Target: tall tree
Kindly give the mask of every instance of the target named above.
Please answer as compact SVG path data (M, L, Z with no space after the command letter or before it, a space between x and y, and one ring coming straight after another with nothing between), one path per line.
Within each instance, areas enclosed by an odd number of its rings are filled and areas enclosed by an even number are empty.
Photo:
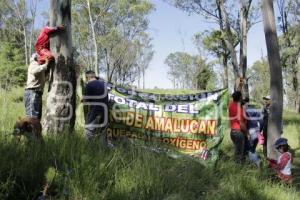
M214 74L211 69L211 65L207 63L205 59L198 55L194 56L184 52L176 52L168 55L165 61L166 64L169 68L168 73L169 77L173 83L174 88L187 89L206 90L209 82L213 80Z
M262 58L262 59L255 62L251 67L249 71L249 74L251 78L249 82L249 85L251 89L250 94L251 92L251 97L256 100L261 100L262 102L262 95L268 95L270 91L270 73L267 59L263 57Z
M44 130L49 133L53 133L72 132L74 127L75 121L76 93L75 95L76 87L76 73L73 61L72 39L71 32L71 0L66 0L62 1L58 0L51 0L50 5L50 26L57 26L62 24L65 25L65 30L59 33L50 39L51 50L55 56L55 62L53 65L51 70L52 78L49 83L50 87L47 100L47 105L44 122Z
M240 47L240 66L239 66L242 72L242 77L245 78L246 81L243 88L245 97L248 98L250 97L249 90L247 74L247 52L248 42L247 44L249 25L249 17L252 0L240 0Z
M23 35L24 39L23 41L24 47L25 63L27 67L29 63L28 44L28 28L29 20L27 16L28 13L27 12L26 4L25 0L13 0L12 3L7 5L11 5L11 8L14 12L14 17L18 20L16 21L17 23L19 28L18 31L20 31Z
M268 128L268 134L267 145L268 157L275 158L277 157L276 153L277 153L273 145L275 141L279 138L281 134L282 124L283 102L283 92L282 73L282 69L280 65L280 58L278 40L275 22L274 9L273 0L262 0L262 10L264 29L266 41L270 71L270 83L271 103L269 119Z
M285 78L288 84L292 85L292 91L294 94L292 98L295 110L300 113L299 83L298 76L298 62L300 51L299 38L300 36L299 31L300 27L296 19L299 14L293 10L297 7L297 1L291 0L277 0L277 5L279 9L279 13L280 29L283 34L280 41L281 55L281 62L283 67L284 73L285 71L287 75Z
M136 65L137 65L139 71L138 74L138 87L141 88L141 84L140 82L142 78L142 88L145 89L145 76L146 70L148 67L153 57L154 53L153 49L153 45L151 43L152 39L146 34L141 34L141 38L138 42L138 52Z
M206 31L203 33L199 33L195 34L194 38L194 42L198 48L200 53L202 50L201 46L205 50L209 52L210 55L211 53L213 57L217 57L220 61L219 61L223 67L223 72L220 72L224 75L222 77L223 83L223 87L227 88L228 90L229 86L229 74L228 67L230 58L230 54L226 46L224 36L221 31L217 30L213 31Z
M240 7L239 11L232 9L236 3L236 1L229 1L221 0L207 1L201 0L197 1L191 0L165 0L170 2L177 7L191 13L192 12L203 15L205 18L210 19L214 22L218 24L219 29L222 33L222 44L228 51L230 55L230 60L233 67L234 74L235 78L242 77L246 80L247 64L247 35L251 25L255 23L257 16L254 14L256 10L251 10L252 0L240 0ZM236 52L236 48L240 43L240 62L238 61L238 57ZM246 83L244 90L245 96L249 96L249 90ZM224 70L226 71L227 66L224 65ZM237 43L236 37L239 41ZM227 58L226 55L223 59ZM224 64L226 64L225 60L224 59Z
M16 2L7 0L2 0L4 1L0 1L0 59L0 87L7 89L15 85L23 85L26 80L26 68L25 64L24 43L24 33L18 17L16 16L16 12L14 9Z
M29 39L29 54L30 56L33 52L33 41L35 34L34 35L35 31L35 21L37 8L37 4L38 4L37 0L31 0L30 2L30 6L31 22L31 27Z
M140 45L148 40L143 40L143 35L147 35L148 23L147 15L153 10L153 5L148 1L141 0L133 1L90 0L74 0L73 8L77 10L73 14L73 15L76 22L74 27L77 31L74 32L75 44L79 47L80 59L87 65L95 66L96 62L103 76L105 72L106 80L122 84L129 84L137 80L140 75L143 71L137 67L140 57L138 54L143 51L140 47L147 48L146 44Z
M98 47L96 39L95 26L95 24L92 14L90 0L86 0L87 4L87 8L88 12L90 25L91 29L93 42L94 48L94 70L97 76L99 76L99 72L98 57L99 56L98 53Z
M231 62L233 67L235 78L236 80L238 77L242 77L242 73L240 67L239 69L239 64L237 58L236 52L234 44L234 40L236 35L232 26L230 23L230 19L229 18L228 13L225 8L225 4L224 0L217 0L217 8L220 14L220 18L222 19L222 25L223 23L221 30L225 36L225 42L228 49L230 53L231 57ZM242 42L240 41L239 41L240 43Z

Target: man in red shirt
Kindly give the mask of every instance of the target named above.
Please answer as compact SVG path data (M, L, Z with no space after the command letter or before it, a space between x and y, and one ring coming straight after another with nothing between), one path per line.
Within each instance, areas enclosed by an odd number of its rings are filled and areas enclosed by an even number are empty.
M65 28L62 24L62 26L53 27L49 27L49 22L46 24L48 25L43 28L42 29L39 35L35 45L35 49L38 55L38 63L40 64L44 64L47 58L48 61L54 60L54 55L51 53L50 48L50 38L51 34L56 33L60 31L65 29Z
M245 140L248 133L246 126L246 122L245 117L244 110L241 104L242 96L241 91L237 91L232 94L233 101L230 102L228 108L229 117L231 130L230 135L232 140L235 147L235 159L236 163L241 163L244 161L245 157L244 151L245 145Z

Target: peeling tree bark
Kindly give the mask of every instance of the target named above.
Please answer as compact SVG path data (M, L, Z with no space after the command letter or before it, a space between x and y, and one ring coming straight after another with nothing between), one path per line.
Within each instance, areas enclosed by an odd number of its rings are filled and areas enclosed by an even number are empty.
M28 54L28 50L27 46L28 48L27 39L28 41L27 36L26 28L27 27L23 26L23 30L24 40L24 44L25 56L26 66L30 65L29 64L29 63L28 60L29 62L28 56L29 58Z
M92 34L94 49L94 57L95 61L94 66L94 70L96 74L96 76L99 76L99 72L98 59L98 47L96 39L95 28L95 23L92 17L90 2L91 1L87 0L87 6L88 10L89 18Z
M76 70L73 62L72 49L71 24L71 0L51 0L50 7L50 26L57 26L62 24L65 25L65 31L60 32L50 39L51 50L55 56L55 62L51 63L51 78L49 83L50 87L47 99L47 106L43 126L44 124L44 130L48 133L53 133L72 132L74 128L75 120L76 94Z
M224 84L225 88L229 89L229 83L228 68L228 59L227 55L223 55L223 59L222 63L223 61L224 73L224 77L225 81Z
M300 50L298 47L296 52L290 54L288 59L282 64L287 68L291 68L292 74L292 80L293 90L295 94L294 104L295 110L299 113L300 113L299 96L299 91L298 70L298 59ZM288 12L289 8L287 7L290 7L285 4L289 2L281 1L277 1L278 6L280 15L281 17L281 28L283 33L284 41L284 45L286 45L282 48L288 47L286 48L293 48L293 45L290 37L294 34L290 32L288 17L289 13Z
M230 58L230 52L228 52L226 42L224 38L223 37L221 41L224 51L222 54L222 62L224 70L224 76L225 74L224 81L224 85L228 90L229 88L229 83L228 66L228 61ZM224 24L222 14L221 8L219 0L217 0L216 3L217 3L217 7L219 19L219 27L222 32L224 32Z
M267 48L269 65L270 69L270 83L271 103L269 119L268 125L267 152L268 157L273 158L273 159L277 158L277 153L273 145L276 140L280 137L281 133L282 118L283 108L283 92L282 73L282 69L280 65L280 58L278 40L276 29L274 11L273 0L262 0L262 12L263 16L264 28L265 35Z
M13 1L14 5L14 8L12 8L16 13L18 19L21 27L20 32L22 32L22 33L24 37L24 45L25 63L27 67L29 64L28 47L28 40L26 27L26 23L25 19L24 12L26 13L26 2L24 0L20 2L20 4L24 4L24 8L22 8L22 6L18 4L18 2ZM23 9L25 10L20 10Z
M34 32L34 28L36 15L37 4L37 0L32 0L31 3L30 7L31 19L32 17L31 28L29 42L29 54L30 56L33 52L32 48L33 46L32 42L33 43Z
M240 13L241 18L240 25L241 30L240 47L240 68L242 71L242 76L246 81L243 87L243 93L245 98L249 98L250 97L249 92L248 81L246 75L247 77L247 44L248 24L248 15L251 4L252 1L247 0L247 3L245 0L241 0L240 3L241 4Z
M230 53L231 57L231 61L233 66L234 72L235 80L240 77L242 77L242 74L240 69L239 66L235 49L234 42L234 38L229 21L228 16L226 12L224 4L224 0L217 0L217 3L220 9L221 16L224 22L224 29L223 31L225 34L226 39L225 40L226 45Z

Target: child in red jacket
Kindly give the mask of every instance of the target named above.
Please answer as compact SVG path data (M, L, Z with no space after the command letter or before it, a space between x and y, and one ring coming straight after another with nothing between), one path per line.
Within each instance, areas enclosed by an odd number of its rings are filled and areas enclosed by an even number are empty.
M280 138L276 140L275 144L275 148L279 151L280 155L277 160L269 159L268 160L269 162L269 166L276 171L277 175L277 177L281 180L286 183L291 183L292 181L291 164L292 166L292 156L290 152L288 152L289 148L289 146L287 142L288 140L284 138Z
M49 61L54 60L54 55L51 53L50 48L50 38L51 34L56 33L60 31L65 29L65 27L63 25L55 27L49 27L49 22L46 24L48 25L43 28L42 29L39 35L35 45L35 49L38 55L38 63L40 64L44 64L47 58Z

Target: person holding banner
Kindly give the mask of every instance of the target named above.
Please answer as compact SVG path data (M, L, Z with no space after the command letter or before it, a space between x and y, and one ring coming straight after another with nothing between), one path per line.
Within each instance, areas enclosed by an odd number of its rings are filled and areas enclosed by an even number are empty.
M246 125L245 115L244 110L241 104L242 96L241 92L239 91L235 91L232 95L233 100L229 103L228 109L230 124L231 129L230 136L235 148L235 162L239 164L243 163L245 159L245 152L244 154L245 146L245 141L249 134L248 133Z
M108 94L106 85L104 81L98 79L94 71L86 71L86 77L87 83L84 90L83 98L82 102L83 102L85 106L88 106L88 112L86 117L85 126L85 135L88 140L95 138L99 133L102 138L104 143L106 143L106 134L104 134L105 129L106 130L108 118L108 111L107 107L108 101Z

